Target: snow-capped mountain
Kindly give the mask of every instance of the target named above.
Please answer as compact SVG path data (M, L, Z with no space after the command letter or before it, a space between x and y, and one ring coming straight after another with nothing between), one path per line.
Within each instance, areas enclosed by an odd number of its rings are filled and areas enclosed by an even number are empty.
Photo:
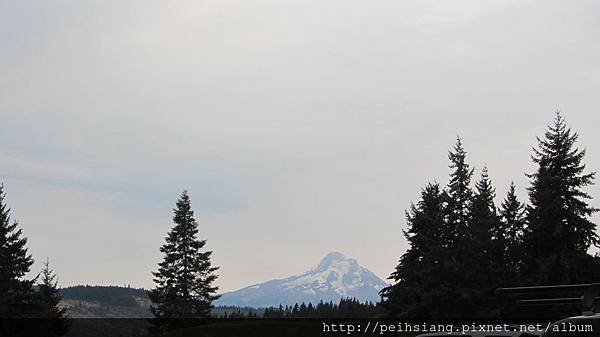
M262 307L285 305L292 305L296 303L311 302L315 304L322 300L338 302L340 298L356 298L361 301L369 301L376 302L380 300L379 291L388 284L365 268L359 265L355 259L349 258L338 252L333 252L326 255L316 267L302 274L289 277L285 279L277 279L253 285L231 292L224 293L214 304L219 305L234 305L239 306Z

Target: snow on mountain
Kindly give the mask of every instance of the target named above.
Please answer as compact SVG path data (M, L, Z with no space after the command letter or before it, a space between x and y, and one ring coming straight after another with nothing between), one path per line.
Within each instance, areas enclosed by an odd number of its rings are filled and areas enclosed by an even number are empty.
M361 301L369 301L376 302L380 300L379 291L388 284L365 268L359 265L355 259L349 258L338 252L333 252L326 255L316 267L302 274L289 277L285 279L277 279L253 285L231 292L224 293L214 304L219 305L229 305L261 307L284 305L292 305L296 303L309 302L315 304L322 300L336 302L345 297L356 298Z

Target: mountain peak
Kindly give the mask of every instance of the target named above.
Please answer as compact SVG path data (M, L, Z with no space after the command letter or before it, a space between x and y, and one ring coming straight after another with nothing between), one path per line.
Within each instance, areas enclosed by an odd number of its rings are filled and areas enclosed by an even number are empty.
M317 268L318 269L325 269L335 264L347 259L347 257L343 254L339 252L330 252L322 259Z
M296 275L283 279L272 280L243 288L239 290L223 294L215 304L220 305L229 305L261 307L284 305L292 305L303 302L317 304L320 300L337 302L342 298L351 297L359 300L376 302L380 299L379 291L388 284L365 268L359 265L355 259L350 258L339 252L330 252L320 262L318 266L302 274Z

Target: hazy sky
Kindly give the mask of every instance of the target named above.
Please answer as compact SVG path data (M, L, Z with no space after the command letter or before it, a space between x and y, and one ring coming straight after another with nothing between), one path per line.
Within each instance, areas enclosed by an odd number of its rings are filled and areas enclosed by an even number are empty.
M558 106L581 136L580 145L589 149L586 162L592 170L600 167L600 1L437 0L369 1L342 0L68 1L0 1L0 173L14 217L19 220L38 269L48 255L63 285L82 283L152 286L151 275L161 257L158 249L171 225L171 211L181 190L189 189L201 232L220 267L218 283L223 291L307 270L329 251L340 250L385 279L407 246L401 234L406 209L429 179L447 183L447 153L460 133L472 163L479 171L486 163L501 199L512 179L525 198L526 172L531 171L530 149ZM589 192L600 199L600 187L592 187Z

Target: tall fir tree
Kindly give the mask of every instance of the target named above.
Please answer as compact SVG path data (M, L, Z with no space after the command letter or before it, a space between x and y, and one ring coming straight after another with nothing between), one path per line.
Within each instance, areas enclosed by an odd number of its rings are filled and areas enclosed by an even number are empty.
M509 189L499 209L500 222L499 223L500 227L494 231L495 243L494 247L497 251L497 257L495 258L498 263L495 273L498 277L498 287L514 287L523 285L522 274L523 255L525 248L522 241L526 223L526 207L524 203L520 202L517 196L515 183L511 182ZM521 319L531 315L531 307L518 306L512 299L505 297L496 297L496 307L501 318L508 319L514 318Z
M493 253L493 242L495 238L494 233L497 229L500 221L494 201L496 195L495 190L489 177L487 167L484 167L479 181L476 183L470 210L468 230L468 238L471 243L470 247L475 252L481 253L481 257L490 258ZM486 265L491 261L485 261Z
M494 308L494 289L499 286L499 277L502 273L503 261L498 259L502 254L504 242L503 237L494 235L499 231L500 221L494 201L496 193L488 174L488 170L485 166L476 184L470 208L467 253L463 261L470 267L462 272L465 276L463 285L464 291L472 296L469 301L471 318L492 318L498 315Z
M67 308L60 306L61 297L59 293L58 283L55 275L53 271L50 267L49 261L47 258L40 275L41 279L37 286L37 292L39 299L40 314L39 318L41 318L40 324L45 336L52 337L64 336L68 332L70 325L70 321L67 316Z
M523 259L523 234L526 224L526 210L525 205L518 200L515 183L511 182L508 192L501 205L499 212L501 227L495 231L495 236L497 241L504 241L496 246L502 250L502 255L497 259L501 259L504 269L502 281L504 287L511 286L518 286L520 282L521 266Z
M456 144L448 156L450 163L449 168L451 169L450 180L446 189L444 208L444 223L442 235L442 244L446 251L446 257L443 263L444 277L441 281L439 288L442 293L444 310L448 318L459 317L471 317L475 314L473 307L473 298L477 295L474 290L466 287L469 277L468 273L471 267L468 262L471 252L469 238L469 227L471 212L471 206L473 199L473 192L470 185L473 174L473 170L467 162L466 158L467 154L463 146L461 137L457 137Z
M524 245L527 249L524 267L524 276L528 283L533 285L588 282L600 280L600 265L596 259L588 254L588 250L592 245L598 246L599 241L595 225L589 218L598 210L587 203L591 198L583 189L593 183L595 172L587 172L583 161L586 151L575 147L579 136L569 128L560 112L556 112L554 123L549 126L543 138L538 138L538 147L533 149L533 162L538 166L535 172L529 175L531 182L529 189L530 204L527 217L528 226L524 236Z
M429 183L421 192L421 200L416 204L412 204L406 215L408 225L408 229L404 231L404 235L410 245L409 249L403 254L395 270L389 278L392 282L391 286L384 288L381 292L383 300L383 305L390 316L409 318L422 317L444 317L444 312L433 312L438 295L439 278L443 276L442 263L445 256L441 242L443 222L443 204L444 194L438 183Z
M158 329L169 329L189 325L191 320L205 319L209 317L213 301L219 297L215 294L218 288L212 284L218 278L214 273L219 267L213 267L210 260L212 251L203 251L206 241L197 238L198 226L191 208L190 199L186 191L184 191L177 202L173 218L174 226L168 234L165 243L159 250L165 255L157 271L153 273L156 287L149 292L149 296L152 302L151 311L155 317L153 321Z
M447 187L445 212L446 214L446 228L444 240L447 247L451 249L460 249L460 246L467 237L469 218L473 192L470 185L473 174L473 170L466 161L467 153L464 148L460 137L457 137L457 141L452 151L449 152L448 157L450 161L449 167L452 171L450 175L450 180Z
M33 260L26 247L27 239L22 236L22 231L18 226L18 222L10 220L10 211L5 202L6 195L4 191L4 185L0 183L0 295L0 318L17 317L34 317L37 315L33 287L35 280L26 280L25 276L30 270Z

